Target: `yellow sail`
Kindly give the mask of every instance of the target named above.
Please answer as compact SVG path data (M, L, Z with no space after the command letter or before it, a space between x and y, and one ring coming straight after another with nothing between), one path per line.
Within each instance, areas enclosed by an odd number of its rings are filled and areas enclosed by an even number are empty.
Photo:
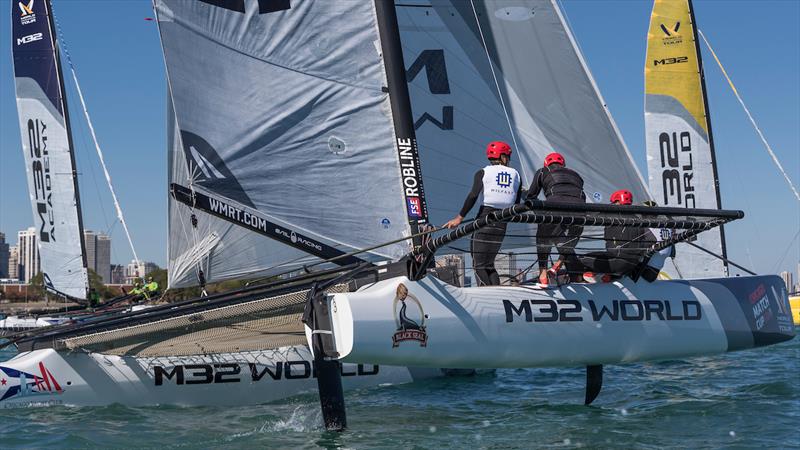
M790 296L790 302L794 325L800 326L800 295L796 295L794 296Z
M672 97L686 109L697 124L708 134L708 126L700 76L700 70L694 28L690 15L689 2L685 0L655 0L648 33L647 58L645 68L645 93Z
M696 40L697 36L691 0L655 0L650 22L645 69L645 121L649 187L655 201L662 206L713 209L721 208L714 157L713 140L706 99L701 57ZM727 267L722 260L688 244L681 244L676 248L677 254L674 260L677 270L667 272L671 276L691 279L728 276ZM720 229L699 235L695 244L725 258L724 230Z

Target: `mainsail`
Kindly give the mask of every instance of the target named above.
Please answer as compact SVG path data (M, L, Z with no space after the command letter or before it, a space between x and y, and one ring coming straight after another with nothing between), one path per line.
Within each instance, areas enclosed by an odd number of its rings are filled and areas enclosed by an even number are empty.
M719 185L714 157L714 149L703 75L703 71L691 1L687 0L655 0L650 23L645 71L645 122L649 183L655 201L664 206L715 209L721 208ZM702 278L727 276L727 266L722 260L688 244L679 244L675 264L683 278ZM724 231L722 227L698 236L694 244L726 257Z
M17 103L29 191L37 235L36 235L45 287L76 299L85 299L88 287L88 277L82 235L83 230L73 149L58 48L56 42L49 1L30 1L11 2L12 12L12 42Z
M156 5L175 117L171 134L170 285L176 287L199 283L198 264L206 281L268 275L307 263L311 257L325 259L411 235L413 221L425 214L419 199L408 199L404 148L397 149L374 6L371 2L197 1L157 0ZM363 259L396 259L411 249L405 241L358 256Z
M394 149L389 106L381 50L383 43L375 33L376 12L368 2L259 2L259 9L243 3L162 1L156 2L178 131L170 139L173 201L170 211L170 277L173 287L197 282L197 263L208 281L265 274L310 262L307 253L323 258L412 234L408 219L430 212L430 223L439 224L456 214L474 172L487 163L482 150L488 141L502 139L514 144L524 182L528 184L546 154L555 150L567 155L569 165L584 175L590 201L605 202L614 190L627 187L641 200L650 197L556 4L550 1L427 1L395 2L425 189L421 205L404 197L406 166ZM405 243L376 250L372 256L394 259L409 248ZM266 232L241 223L243 217L272 224ZM291 233L310 245L300 249L282 244ZM530 238L508 238L506 245L531 245ZM347 16L347 26L322 26Z
M581 173L586 182L586 192L590 202L608 202L611 193L620 188L630 189L639 200L650 198L647 189L618 131L557 5L549 0L396 0L396 4L429 210L432 222L439 225L457 213L475 171L486 164L484 149L487 143L496 140L506 140L516 149L511 164L520 169L524 184L529 182L547 154L555 150L565 155L569 166ZM531 245L529 237L519 245ZM513 244L513 239L506 238L505 245Z

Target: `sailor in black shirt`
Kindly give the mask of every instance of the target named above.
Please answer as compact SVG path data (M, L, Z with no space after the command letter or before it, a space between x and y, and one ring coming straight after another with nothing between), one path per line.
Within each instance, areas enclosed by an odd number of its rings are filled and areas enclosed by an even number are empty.
M477 218L485 216L496 210L505 208L519 202L521 194L521 187L520 176L516 170L508 166L511 154L511 149L509 145L503 142L497 141L489 144L486 151L490 164L477 172L474 177L472 187L458 215L446 223L445 227L450 228L457 227L473 207L481 193L483 197L483 202L478 213ZM499 223L482 228L473 233L471 244L471 251L475 273L479 286L500 284L499 275L494 266L495 259L501 247L506 231L507 223Z
M595 282L595 273L604 273L603 281L607 282L622 276L638 277L647 262L644 258L645 253L657 242L656 237L649 228L633 226L607 226L604 230L604 236L606 251L592 252L580 257L580 261L588 271L583 276L586 281ZM620 205L631 205L633 199L632 192L625 190L618 190L612 194L610 203Z
M547 155L544 161L544 167L538 170L528 191L527 199L537 199L539 194L543 192L546 200L551 201L569 203L585 203L585 194L583 190L583 179L578 173L571 169L565 167L565 159L561 154L553 152ZM537 228L537 251L538 263L540 271L539 280L541 284L548 284L547 269L548 258L552 247L556 247L559 257L551 269L552 274L556 274L563 264L570 274L580 273L579 269L580 265L576 259L574 250L583 231L583 226L554 224L539 224Z

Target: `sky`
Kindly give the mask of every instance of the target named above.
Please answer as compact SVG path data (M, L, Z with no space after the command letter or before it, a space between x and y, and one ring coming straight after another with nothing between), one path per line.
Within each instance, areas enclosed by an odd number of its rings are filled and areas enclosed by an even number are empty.
M165 266L167 258L166 78L156 23L144 19L153 16L150 0L53 0L54 9L76 69L94 126L140 258ZM800 183L800 1L695 1L695 14L700 28L710 41L794 184ZM743 209L747 217L726 227L729 258L759 273L796 272L800 258L800 205L774 165L713 60L704 47L706 80L724 209ZM563 9L599 87L642 174L646 174L643 105L643 69L651 1L560 0ZM17 231L32 225L15 101L10 37L9 0L0 0L0 229L14 245ZM132 259L101 170L71 80L67 79L85 228L112 234L112 263L126 263Z

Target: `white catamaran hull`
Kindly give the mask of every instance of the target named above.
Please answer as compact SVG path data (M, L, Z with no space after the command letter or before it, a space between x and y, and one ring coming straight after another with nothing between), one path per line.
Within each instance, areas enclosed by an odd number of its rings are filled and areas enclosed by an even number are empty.
M603 284L572 284L556 289L517 287L456 288L429 276L416 283L405 277L389 279L357 292L329 295L329 300L335 350L343 361L434 367L469 367L480 368L596 365L706 355L766 345L791 339L794 332L786 291L780 278L773 275L709 280L641 282L625 281Z
M21 353L12 359L0 364L0 408L58 405L95 406L116 403L133 406L157 405L162 404L193 406L208 405L253 405L281 399L307 392L316 392L317 384L309 349L304 346L292 346L269 351L219 354L209 356L140 358L75 352L69 353L47 349ZM367 364L343 364L342 371L344 389L353 389L388 384L404 383L419 379L439 376L443 373L437 369L415 369Z

